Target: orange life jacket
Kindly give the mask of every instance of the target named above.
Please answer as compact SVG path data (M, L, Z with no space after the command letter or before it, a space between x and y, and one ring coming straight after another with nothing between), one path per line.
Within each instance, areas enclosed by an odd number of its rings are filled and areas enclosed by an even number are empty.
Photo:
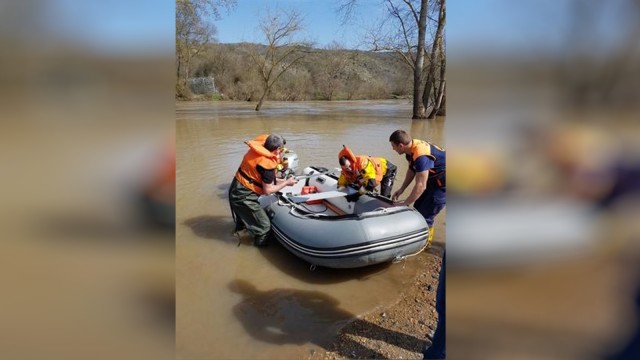
M240 166L235 175L235 179L248 189L260 195L264 194L264 190L262 186L262 179L260 174L257 169L258 165L267 170L275 170L279 162L279 157L265 148L264 145L267 135L261 135L252 140L245 142L251 149L246 153Z
M376 183L379 183L386 172L387 168L385 159L381 158L372 157L365 155L361 155L355 156L349 148L343 145L343 149L338 153L338 158L346 157L350 161L352 170L350 171L341 170L347 180L351 183L356 183L363 179L363 173L369 162L373 164L375 171L375 177Z
M154 175L146 189L146 193L152 198L168 203L175 204L176 165L175 140L173 137L162 155L162 162L159 163Z
M259 144L264 144L269 135L267 134L261 134L254 139L252 140L261 143ZM285 163L283 158L282 153L278 155L277 160L279 165L278 170L281 170L283 167L284 163Z
M434 167L429 170L429 181L435 181L439 187L445 187L445 162L446 154L445 150L435 145L425 141L417 139L412 139L411 154L406 156L410 167L415 172L414 163L419 156L426 156L434 161Z
M431 149L430 144L424 141L417 139L413 139L411 148L412 160L414 161L420 156L427 156L433 160L436 160L435 156L431 154Z

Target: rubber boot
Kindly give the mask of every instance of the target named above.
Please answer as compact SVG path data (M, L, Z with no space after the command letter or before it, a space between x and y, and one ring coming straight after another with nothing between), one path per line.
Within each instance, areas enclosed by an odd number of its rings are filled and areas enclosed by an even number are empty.
M254 246L259 247L264 247L268 246L269 241L268 240L268 234L263 234L265 235L257 236L254 239Z
M429 227L429 233L428 237L427 244L426 248L430 248L434 235L434 227Z
M234 233L236 233L245 229L246 229L246 227L241 219L237 219L235 226Z

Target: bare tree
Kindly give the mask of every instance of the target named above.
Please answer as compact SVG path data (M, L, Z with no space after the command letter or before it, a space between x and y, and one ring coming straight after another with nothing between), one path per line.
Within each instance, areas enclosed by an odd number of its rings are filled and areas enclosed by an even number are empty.
M275 82L290 68L306 56L306 49L309 44L296 40L297 35L303 30L302 21L302 17L296 10L288 11L283 10L276 13L268 10L266 15L260 19L260 29L266 39L266 46L262 52L257 51L251 54L251 58L258 69L262 83L262 93L255 110L259 111Z
M428 119L432 119L436 116L446 116L446 58L444 48L443 41L441 41L439 46L440 66L440 70L439 85L436 92L435 97L435 104L428 118Z
M434 7L429 8L429 0L382 0L387 10L388 17L383 23L368 32L368 41L373 51L391 51L397 54L411 69L413 73L413 118L426 118L426 110L423 100L422 84L424 68L427 31L429 22L441 23L429 15ZM343 19L350 19L359 0L343 0L338 11L342 13ZM433 47L437 52L438 47L436 39L434 38ZM429 69L431 71L434 63L430 62ZM445 0L437 0L444 6ZM444 27L444 20L441 26ZM430 54L434 54L433 50Z
M426 81L422 98L423 107L426 109L432 108L427 118L433 119L439 111L442 104L442 99L445 89L445 73L443 35L443 31L446 20L446 7L445 0L438 0L437 4L439 13L436 30L430 53L430 58ZM436 79L436 73L437 67L440 67L439 79Z
M216 28L209 22L209 17L219 18L219 11L220 7L230 8L236 5L236 0L176 0L176 73L177 77L176 92L176 97L189 97L189 91L186 85L190 70L190 66L192 59L200 54L204 49L206 45L214 40L216 32Z
M424 51L426 32L426 16L428 4L428 0L421 0L420 5L419 13L416 13L416 9L412 6L411 2L407 0L402 0L409 8L414 18L417 22L418 30L418 40L415 57L415 64L413 70L413 81L414 85L413 94L413 119L420 118L424 118L425 114L425 109L423 105L419 100L420 92L420 85L422 76L422 72L424 64ZM402 23L401 17L398 17L398 21ZM389 0L387 1L390 3L393 1Z
M395 53L411 68L413 75L413 119L426 117L421 95L421 88L423 76L425 51L425 44L427 24L428 0L420 0L418 5L415 1L405 0L383 0L388 13L388 18L381 24L370 30L368 41L374 51L391 51Z

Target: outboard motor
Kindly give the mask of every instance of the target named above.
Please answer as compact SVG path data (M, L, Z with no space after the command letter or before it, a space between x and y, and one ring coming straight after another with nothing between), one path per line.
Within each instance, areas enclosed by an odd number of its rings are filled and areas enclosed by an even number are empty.
M284 166L282 168L278 167L277 176L283 179L291 176L295 176L295 174L298 168L298 157L296 153L292 150L286 149L282 154L282 161ZM261 195L258 200L262 208L266 208L274 202L277 202L278 200L277 196L265 195ZM300 183L300 187L304 185L304 183Z
M287 149L283 154L283 161L286 165L283 169L279 171L280 178L285 178L290 175L294 175L298 168L298 156L294 151Z

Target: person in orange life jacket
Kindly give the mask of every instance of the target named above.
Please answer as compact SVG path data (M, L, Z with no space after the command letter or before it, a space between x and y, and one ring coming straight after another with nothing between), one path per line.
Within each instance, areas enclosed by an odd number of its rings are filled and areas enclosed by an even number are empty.
M239 168L234 177L229 190L229 200L233 216L236 223L236 232L245 228L254 236L254 245L261 247L268 245L271 224L269 218L264 210L260 205L258 199L259 195L275 193L286 186L292 186L297 182L295 178L281 179L276 176L277 168L280 162L280 154L286 142L280 135L272 134L268 136L262 135L246 143L250 149L245 155Z
M139 197L142 213L144 220L150 224L161 226L171 231L175 230L175 202L176 168L175 139L173 135L160 155L156 160L159 160L151 170L151 177L145 181L143 187L139 192Z
M446 205L446 185L445 181L446 161L446 154L444 150L433 144L417 139L412 139L404 130L397 130L390 135L389 140L394 151L401 155L404 154L409 164L403 184L392 196L397 205L409 206L413 203L415 208L421 213L428 223L429 230L428 247L433 239L435 217ZM415 178L415 184L409 196L403 201L397 201L399 197Z
M380 184L380 194L386 197L390 196L397 170L396 166L384 158L379 158L362 155L355 156L348 147L343 145L343 149L338 154L340 164L342 171L338 181L338 186L341 187L354 184L360 188L361 194L367 191L372 191Z

